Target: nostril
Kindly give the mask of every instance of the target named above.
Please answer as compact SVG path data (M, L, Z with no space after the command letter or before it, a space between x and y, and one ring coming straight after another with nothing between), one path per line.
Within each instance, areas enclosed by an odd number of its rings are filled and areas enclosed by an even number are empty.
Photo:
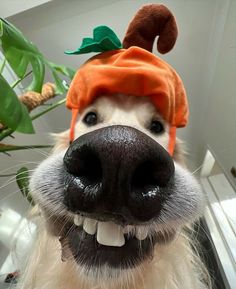
M82 150L77 153L71 161L69 165L67 165L67 170L72 174L77 176L78 177L84 178L90 183L97 183L101 181L102 179L102 168L100 160L96 153L88 149L84 150Z
M83 154L80 159L79 161L80 163L78 167L78 176L81 176L87 178L87 180L91 182L92 183L96 183L101 181L102 179L102 168L101 163L99 158L95 153L91 152L85 154Z
M141 188L145 188L146 186L150 186L157 185L157 181L155 178L155 169L154 164L150 161L146 161L138 166L135 170L131 181L131 187L135 189Z
M131 182L131 186L135 189L144 189L147 187L153 186L157 186L164 187L168 182L172 174L172 170L171 167L165 166L159 163L159 159L156 163L154 160L148 160L138 165L134 172Z
M102 190L102 179L103 175L101 162L98 154L92 148L87 145L81 145L80 147L76 146L76 147L71 146L64 157L64 166L68 174L65 174L64 182L65 186L65 193L64 202L70 211L75 212L86 212L90 213L94 211L96 206L98 203L101 196Z
M161 210L164 202L169 193L168 188L169 183L171 182L171 178L174 174L174 165L171 159L166 158L162 158L159 154L156 158L150 159L144 161L136 167L132 176L131 181L131 185L129 194L128 199L128 205L132 213L138 220L143 222L148 221L155 217L157 217Z

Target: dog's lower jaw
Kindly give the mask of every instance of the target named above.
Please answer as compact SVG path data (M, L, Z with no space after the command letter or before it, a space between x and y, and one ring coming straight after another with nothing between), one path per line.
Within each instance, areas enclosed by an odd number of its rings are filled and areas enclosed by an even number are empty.
M78 265L80 265L85 275L92 276L95 278L101 278L107 279L118 278L124 271L136 268L147 260L153 258L154 250L156 244L170 243L176 236L176 231L163 232L161 231L154 234L149 234L145 239L141 240L137 239L135 236L128 234L124 234L125 244L119 247L115 246L107 246L99 244L96 239L97 236L86 233L81 226L79 227L72 226L62 234L59 239L61 244L62 252L62 259L66 260L68 255L70 258L74 258Z
M91 269L88 275L85 269L77 264L69 255L64 262L61 259L60 243L58 239L48 235L48 231L42 231L30 259L20 286L21 289L63 289L61 288L73 289L77 288L90 289L94 288L99 289L161 289L165 288L172 289L206 289L205 285L201 282L202 276L197 272L200 268L196 265L194 256L188 239L181 234L173 241L168 244L162 245L156 244L154 254L152 260L148 259L135 268L123 270L119 272L116 272L112 269L108 267L104 268L103 274L94 276ZM106 275L115 275L118 273L116 278L106 278Z

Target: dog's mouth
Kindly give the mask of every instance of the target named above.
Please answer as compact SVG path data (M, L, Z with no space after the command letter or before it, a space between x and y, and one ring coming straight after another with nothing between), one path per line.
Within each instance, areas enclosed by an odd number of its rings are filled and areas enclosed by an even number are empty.
M98 221L94 219L86 218L76 215L74 219L74 224L61 236L60 241L64 252L69 250L73 257L79 265L85 266L87 268L96 267L100 267L104 265L114 268L125 269L134 267L146 260L152 258L154 251L154 246L158 243L162 244L170 241L174 238L175 234L174 232L149 234L147 229L135 226L121 226L111 221L107 222Z

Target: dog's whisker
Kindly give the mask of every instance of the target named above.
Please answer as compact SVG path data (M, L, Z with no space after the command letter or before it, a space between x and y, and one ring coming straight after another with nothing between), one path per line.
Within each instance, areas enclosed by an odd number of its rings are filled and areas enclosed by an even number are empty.
M20 189L17 190L7 194L5 197L1 198L1 202L3 202L14 195L17 194L21 193Z
M0 175L5 173L9 171L13 172L12 171L12 170L18 167L20 167L25 166L30 164L34 164L38 165L39 163L40 162L25 161L17 161L19 162L15 165L8 167L7 168L0 171Z
M46 151L38 148L34 148L33 151L39 154L44 157L49 157L50 155L51 154ZM29 147L27 146L26 146L25 145L26 148L31 149L30 145Z
M0 188L1 189L3 189L9 185L13 183L15 183L16 179L16 175L13 176L7 179L4 183ZM19 176L24 173L20 173L22 174L18 174L18 180L27 179L29 178L29 176L25 176L19 177ZM32 169L27 171L29 172L30 173L31 173L35 171L36 170Z

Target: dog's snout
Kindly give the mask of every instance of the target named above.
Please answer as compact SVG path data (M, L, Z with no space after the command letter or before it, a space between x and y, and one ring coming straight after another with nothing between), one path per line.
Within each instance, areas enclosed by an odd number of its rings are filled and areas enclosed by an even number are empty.
M120 126L116 125L96 130L80 137L72 143L65 155L64 160L64 165L67 172L65 180L65 202L69 209L75 212L80 212L91 213L97 216L100 215L122 216L126 222L139 221L147 221L157 216L161 209L163 201L166 197L163 192L162 188L166 186L174 173L174 164L171 157L165 149L154 140L140 131L128 126Z

